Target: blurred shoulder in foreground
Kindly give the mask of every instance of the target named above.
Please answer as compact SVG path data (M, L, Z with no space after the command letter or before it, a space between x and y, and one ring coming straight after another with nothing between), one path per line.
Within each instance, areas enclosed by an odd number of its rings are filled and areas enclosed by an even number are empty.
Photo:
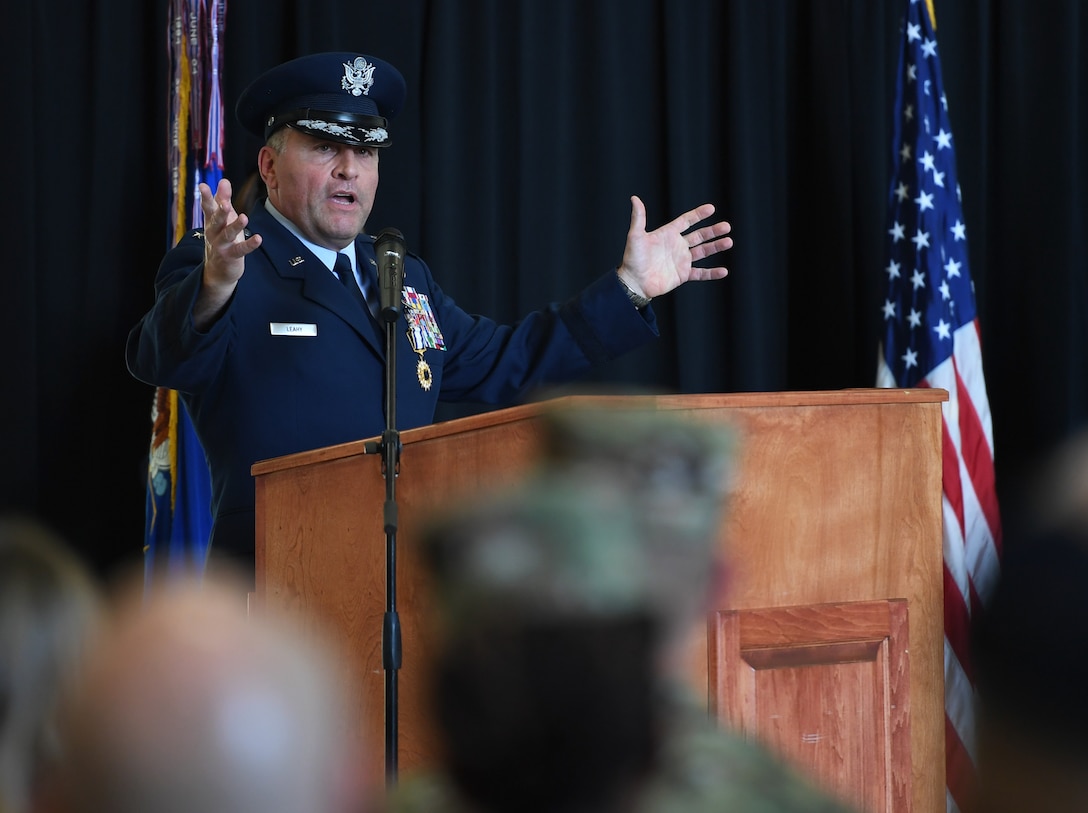
M1084 739L1088 726L1088 653L1082 641L1088 625L1088 601L1084 597L1088 579L1088 433L1081 433L1068 440L1043 464L1027 497L1026 519L1006 538L1001 574L989 601L973 627L973 652L979 698L978 757L982 813L1008 813L1025 810L1041 813L1088 809L1088 742Z

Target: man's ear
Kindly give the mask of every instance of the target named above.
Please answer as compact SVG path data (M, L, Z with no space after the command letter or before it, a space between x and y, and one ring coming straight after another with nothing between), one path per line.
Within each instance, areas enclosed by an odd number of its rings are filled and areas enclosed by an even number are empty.
M275 164L278 154L272 147L265 145L260 149L257 159L258 171L268 190L270 191L279 187L276 179Z

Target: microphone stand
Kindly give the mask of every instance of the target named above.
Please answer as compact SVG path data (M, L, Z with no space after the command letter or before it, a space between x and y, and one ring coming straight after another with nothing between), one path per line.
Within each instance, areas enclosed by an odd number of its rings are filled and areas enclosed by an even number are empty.
M398 524L398 509L395 493L395 482L399 472L401 442L396 426L396 326L401 314L401 290L403 282L403 238L397 230L387 229L375 241L382 301L377 319L384 324L386 362L385 367L385 405L386 427L376 448L371 443L365 451L382 453L382 473L387 488L383 508L383 522L386 541L386 610L383 617L382 644L382 657L385 674L385 759L387 788L396 785L398 770L398 674L402 661L401 627L396 602L397 565L396 560L396 540Z
M398 674L402 661L401 628L396 604L397 550L398 508L395 495L395 482L399 472L401 444L395 418L396 392L396 323L398 312L383 311L381 315L385 325L386 364L385 395L386 428L381 437L382 471L386 487L386 496L383 508L384 529L386 538L386 609L383 618L382 654L385 677L385 758L387 787L396 784L398 769Z

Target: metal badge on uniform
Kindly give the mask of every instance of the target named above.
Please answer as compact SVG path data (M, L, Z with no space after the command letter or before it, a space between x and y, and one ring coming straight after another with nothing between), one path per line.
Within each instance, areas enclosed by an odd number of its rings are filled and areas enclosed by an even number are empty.
M270 322L270 333L274 336L303 337L317 337L317 324L305 323L292 323Z
M432 384L432 372L424 357L425 350L446 350L444 340L429 303L427 295L419 293L409 285L402 288L402 297L408 329L407 334L413 350L420 357L417 366L417 378L422 389L429 390Z

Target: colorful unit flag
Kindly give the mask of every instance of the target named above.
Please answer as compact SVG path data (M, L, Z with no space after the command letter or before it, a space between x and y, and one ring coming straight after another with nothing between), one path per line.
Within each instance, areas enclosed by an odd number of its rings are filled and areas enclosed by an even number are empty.
M887 297L883 304L884 335L879 354L877 385L885 387L931 387L947 389L950 398L943 406L943 520L945 659L945 728L947 810L967 812L972 808L976 752L973 678L969 648L970 619L983 607L998 577L1001 548L1001 527L995 488L992 426L982 367L980 337L947 103L942 84L932 5L918 0L908 0L899 62L887 236Z
M226 0L171 0L167 41L171 68L169 148L171 202L169 210L168 248L190 229L203 224L197 185L204 181L214 190L223 172L223 115L220 81L222 36L225 24ZM153 428L149 458L145 528L145 583L149 590L159 578L183 575L199 575L203 570L212 523L210 478L206 460L190 420L175 391L158 388L152 412Z

